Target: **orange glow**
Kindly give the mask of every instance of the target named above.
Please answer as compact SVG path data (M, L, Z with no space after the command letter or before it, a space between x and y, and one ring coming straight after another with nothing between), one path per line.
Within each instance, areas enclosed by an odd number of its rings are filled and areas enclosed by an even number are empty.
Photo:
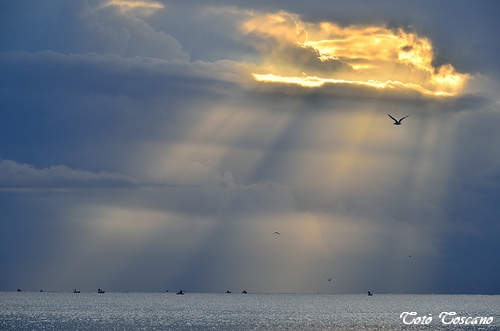
M434 52L433 45L429 39L401 29L393 30L383 26L366 26L362 25L343 27L330 22L314 23L301 22L298 18L284 12L272 14L252 14L251 19L241 25L245 33L260 36L264 46L256 45L263 57L264 65L252 76L258 81L292 84L296 84L306 87L319 87L326 83L337 84L352 84L380 88L394 88L415 90L426 95L449 96L460 93L470 75L457 73L451 64L446 64L439 67L433 67ZM331 66L320 66L329 62ZM298 72L304 73L301 78ZM289 54L295 52L295 56Z

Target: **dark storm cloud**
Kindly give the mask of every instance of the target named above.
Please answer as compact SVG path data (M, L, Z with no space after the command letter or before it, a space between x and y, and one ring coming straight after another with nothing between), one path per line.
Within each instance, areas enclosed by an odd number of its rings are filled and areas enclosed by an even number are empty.
M277 98L285 102L292 95L297 98L310 105L316 105L315 110L331 111L335 111L343 106L361 104L367 102L372 102L376 103L383 99L387 103L392 107L407 108L419 108L420 110L417 116L425 116L434 111L447 112L458 112L466 110L477 110L486 109L492 106L495 102L492 98L481 93L475 93L463 94L452 97L442 98L436 98L432 96L427 96L417 91L406 90L403 94L400 90L392 89L375 89L370 87L355 85L347 83L343 84L336 84L326 83L322 86L314 89L304 88L294 84L272 83L260 83L250 92L255 100L263 100Z
M233 89L231 81L241 80L241 70L237 64L226 61L207 63L199 61L190 63L151 58L123 58L115 55L81 54L67 55L51 51L33 52L6 52L1 54L0 81L2 98L10 103L3 108L0 136L10 144L2 146L2 157L45 167L61 164L73 167L85 169L98 172L116 166L117 159L113 160L111 156L127 153L126 146L136 139L154 140L178 137L184 128L183 111L200 100L218 100ZM74 153L82 148L88 151L89 155ZM192 112L202 111L202 108L195 108ZM195 91L198 98L191 98Z
M7 88L14 89L44 89L49 90L70 89L110 95L130 95L134 97L147 96L169 92L173 85L183 85L196 84L196 80L202 80L199 84L203 86L204 81L218 79L236 80L241 73L237 64L227 61L220 61L215 63L171 61L155 58L143 58L139 57L125 58L113 54L101 55L93 53L68 55L51 51L43 51L34 53L22 52L6 52L1 54L2 64L1 69L3 74L0 82Z

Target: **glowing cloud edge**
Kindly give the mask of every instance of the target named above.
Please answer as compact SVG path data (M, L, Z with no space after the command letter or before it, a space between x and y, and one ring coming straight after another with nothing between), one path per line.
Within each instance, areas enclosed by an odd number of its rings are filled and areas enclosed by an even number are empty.
M289 77L272 74L260 74L252 73L252 77L259 82L265 82L287 84L293 84L309 88L317 88L322 86L325 84L342 84L363 86L380 89L391 89L402 88L415 90L425 95L440 96L444 96L448 97L456 95L458 93L454 93L442 91L430 91L417 84L411 83L405 83L398 81L389 80L385 81L370 80L366 81L356 80L349 80L329 78L321 78L316 76L296 77L291 76Z

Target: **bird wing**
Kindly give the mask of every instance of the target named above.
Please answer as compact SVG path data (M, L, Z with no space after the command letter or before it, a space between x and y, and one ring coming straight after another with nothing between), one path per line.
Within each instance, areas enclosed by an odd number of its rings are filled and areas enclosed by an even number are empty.
M411 115L407 115L403 117L398 121L400 122L404 119L408 117L409 116Z
M389 114L387 115L396 122L398 122L394 117Z

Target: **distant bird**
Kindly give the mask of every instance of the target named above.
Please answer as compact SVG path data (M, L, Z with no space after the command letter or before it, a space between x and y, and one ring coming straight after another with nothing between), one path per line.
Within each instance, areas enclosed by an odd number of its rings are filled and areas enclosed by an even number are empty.
M409 116L411 115L409 115L405 116L398 120L394 118L394 117L389 114L388 115L389 117L394 120L394 125L401 125L402 120Z
M333 278L329 278L328 281L331 281L332 279Z
M276 231L272 234L280 235L280 233Z
M410 258L413 256L409 255L409 259Z

